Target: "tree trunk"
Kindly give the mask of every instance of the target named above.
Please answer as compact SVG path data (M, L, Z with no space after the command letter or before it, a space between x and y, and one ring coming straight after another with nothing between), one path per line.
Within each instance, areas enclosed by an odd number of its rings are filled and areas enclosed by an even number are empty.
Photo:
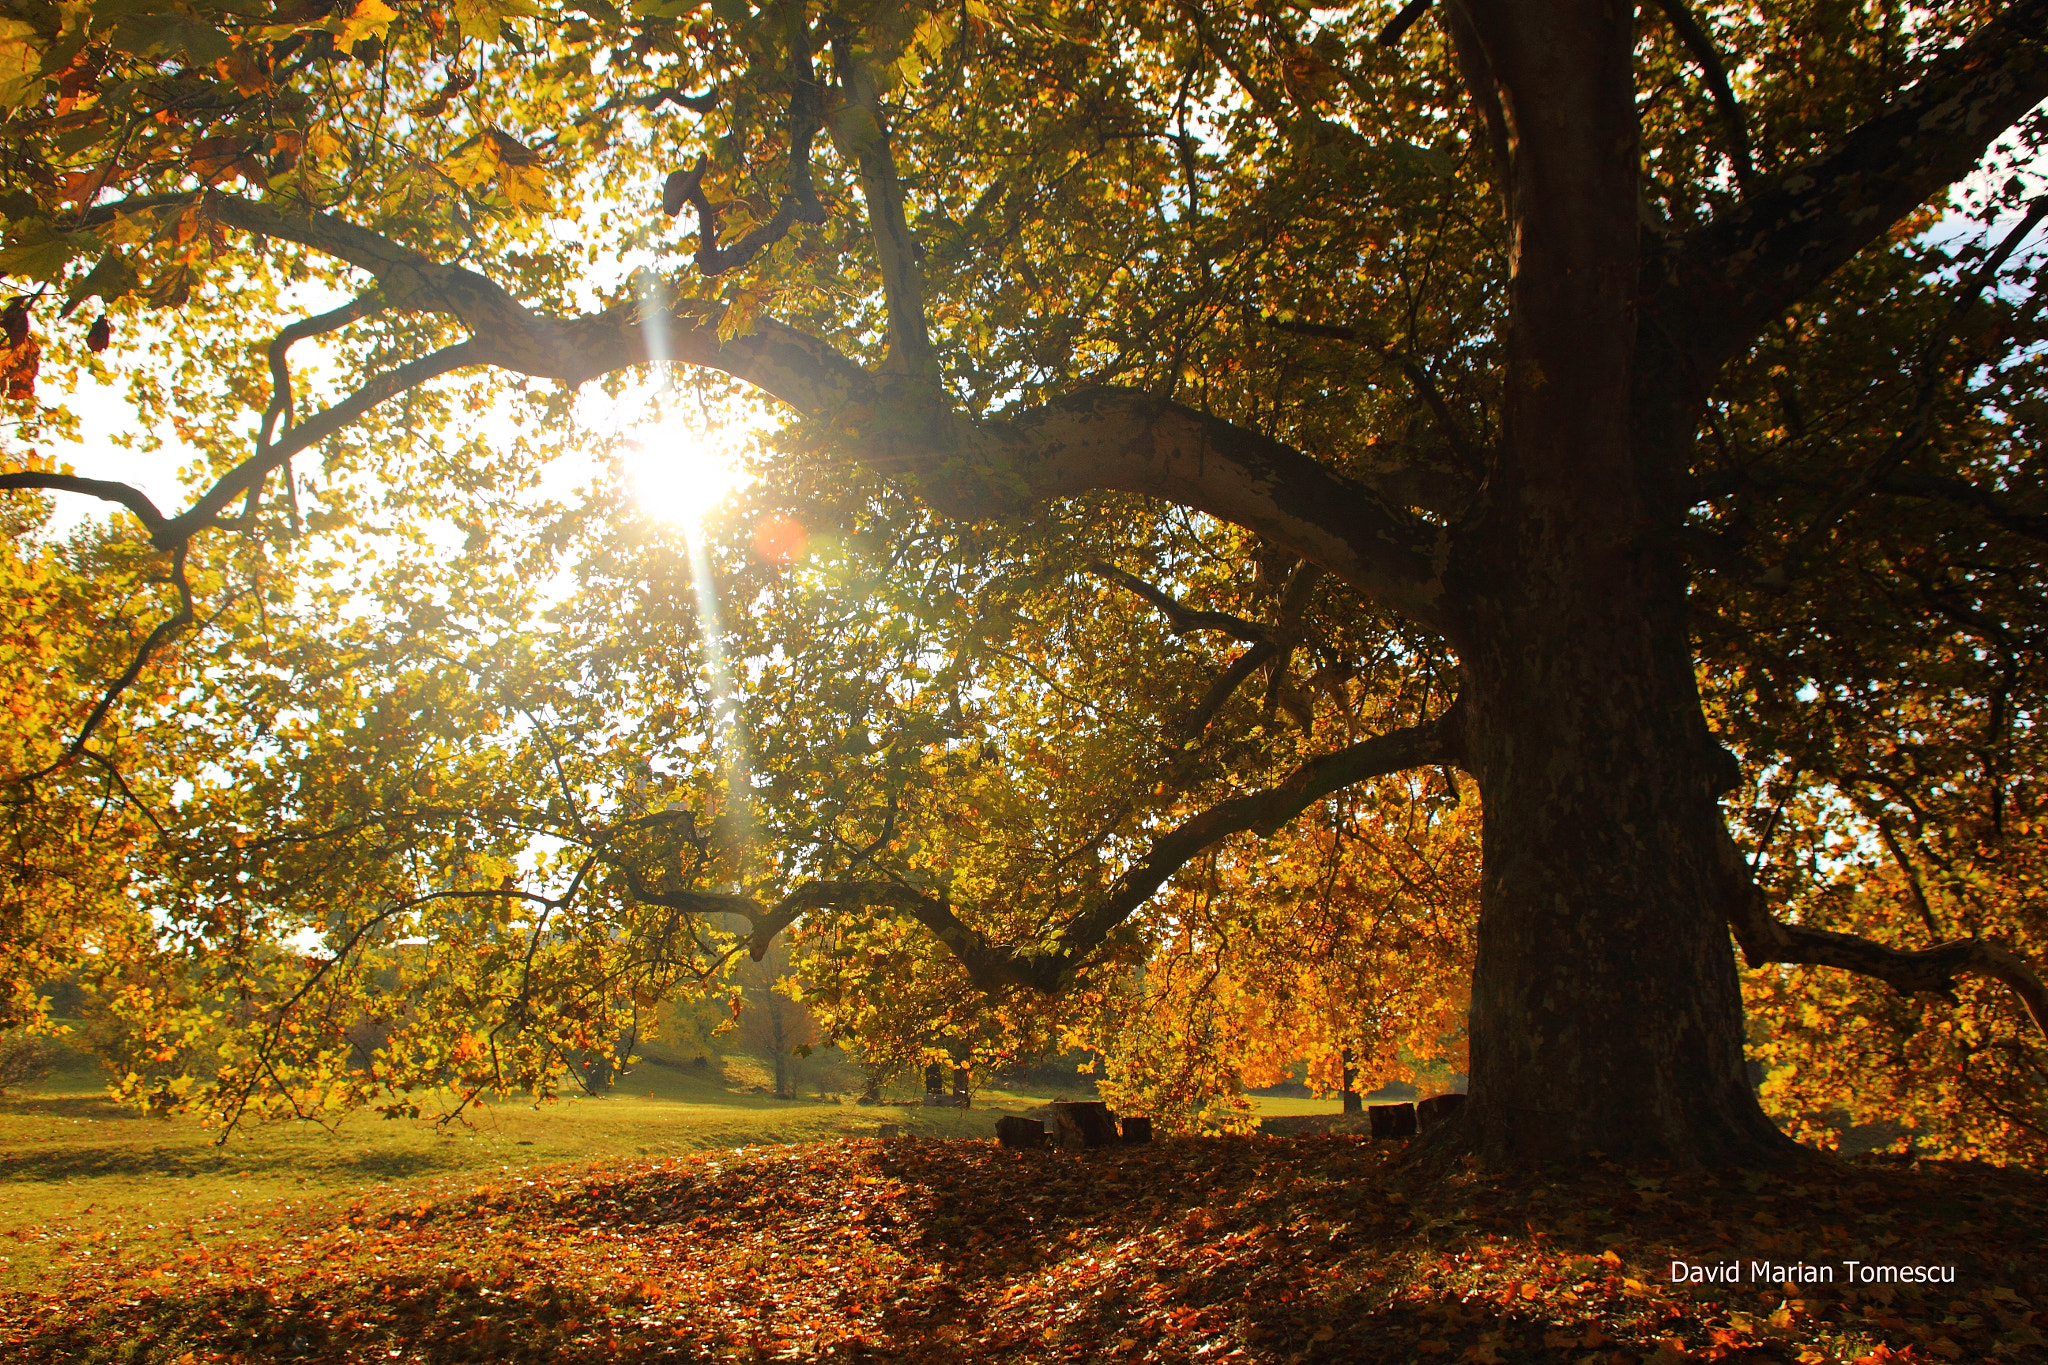
M789 1059L786 1041L782 1001L771 988L766 994L774 1062L774 1094L779 1099L794 1099L789 1069Z
M1356 1115L1363 1112L1362 1096L1355 1091L1356 1071L1353 1052L1348 1047L1341 1052L1341 1088L1342 1112L1347 1115Z
M1745 1077L1741 1002L1727 918L1716 797L1726 785L1727 760L1706 729L1694 681L1683 570L1675 545L1685 506L1676 491L1694 419L1679 376L1636 376L1639 253L1637 119L1633 91L1633 7L1583 0L1536 6L1480 0L1471 5L1511 128L1511 273L1502 420L1481 515L1459 528L1450 573L1459 611L1464 764L1477 777L1485 806L1481 907L1472 1007L1469 1104L1441 1130L1491 1160L1578 1161L1589 1152L1713 1165L1770 1161L1791 1147L1762 1113Z
M1484 858L1471 1024L1470 1101L1461 1119L1469 1141L1490 1159L1576 1161L1590 1152L1718 1165L1772 1160L1790 1147L1759 1109L1745 1069L1742 1009L1720 868L1716 754L1693 688L1681 597L1648 584L1639 569L1634 579L1589 583L1581 593L1545 595L1514 627L1512 646L1465 660L1466 752L1484 799ZM1546 567L1562 578L1573 568L1560 554Z

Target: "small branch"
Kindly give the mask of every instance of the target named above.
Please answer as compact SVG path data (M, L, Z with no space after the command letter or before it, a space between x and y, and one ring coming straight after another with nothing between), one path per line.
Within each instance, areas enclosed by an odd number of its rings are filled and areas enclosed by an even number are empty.
M1138 595L1167 616L1175 633L1184 634L1215 629L1251 644L1269 640L1269 631L1254 623L1227 613L1190 608L1157 587L1119 568L1096 560L1087 565L1087 571Z
M387 399L449 372L491 359L480 340L472 338L375 376L355 393L286 431L282 439L225 474L184 512L162 523L152 539L161 548L180 546L193 534L213 524L221 511L294 455L335 434Z
M1430 9L1434 0L1410 0L1382 30L1377 37L1377 44L1385 49L1397 46L1410 28Z
M1934 402L1944 382L1951 377L1941 362L1962 320L2008 258L2048 214L2048 196L2034 201L2021 221L2012 228L1968 280L1921 353L1915 368L1915 398L1912 413L1885 451L1858 472L1790 546L1781 560L1758 576L1760 586L1786 587L1811 549L1845 513L1924 444L1931 421Z
M1349 342L1373 351L1400 371L1432 414L1446 442L1468 472L1476 478L1485 478L1487 458L1472 446L1430 376L1408 355L1360 328L1282 320L1268 316L1260 319L1274 329L1308 337Z
M709 161L701 157L691 169L674 171L665 182L661 207L668 216L677 216L686 205L695 209L700 232L695 264L702 275L709 278L741 268L787 234L794 222L821 223L827 216L816 197L810 165L810 150L823 114L822 93L812 67L807 37L799 22L797 34L792 35L789 74L792 90L788 119L790 156L789 185L771 219L757 225L730 248L717 246L717 211L701 186ZM688 100L677 96L677 102L695 108Z
M129 509L152 535L165 523L165 518L149 497L129 484L60 473L36 471L15 471L0 474L0 489L41 489L78 493L119 504Z
M1732 89L1719 53L1710 37L1682 0L1655 0L1700 69L1727 129L1730 145L1730 157L1738 184L1746 190L1754 174L1752 154L1744 112Z
M118 700L134 683L157 650L175 636L194 624L196 616L192 592L186 571L187 546L181 541L172 553L172 580L179 594L179 609L174 615L159 623L144 640L119 678L107 688L86 718L75 737L56 761L37 771L8 777L0 780L12 784L32 783L60 771L88 753L87 744Z

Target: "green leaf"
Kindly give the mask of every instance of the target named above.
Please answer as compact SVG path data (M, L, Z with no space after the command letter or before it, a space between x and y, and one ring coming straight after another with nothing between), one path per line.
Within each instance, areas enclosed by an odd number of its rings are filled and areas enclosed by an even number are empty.
M89 234L65 234L53 232L45 223L30 223L0 254L0 274L51 282L60 278L66 266L94 240Z
M119 250L109 250L90 272L74 281L67 290L65 310L67 314L87 298L96 295L105 303L110 303L135 289L140 278Z

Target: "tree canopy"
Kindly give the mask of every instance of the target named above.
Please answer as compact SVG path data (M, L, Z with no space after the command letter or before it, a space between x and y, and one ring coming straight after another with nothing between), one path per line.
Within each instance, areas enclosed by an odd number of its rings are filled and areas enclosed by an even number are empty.
M133 1098L222 1120L552 1090L684 990L716 992L785 930L823 1026L884 1053L1001 1061L1086 1042L1118 1099L1187 1123L1303 1059L1321 1086L1470 1068L1473 1100L1454 1140L1496 1156L1622 1152L1761 1161L1775 1151L1743 1058L1764 1063L1763 1103L1802 1135L1883 1119L1943 1152L2039 1161L2048 1151L2040 755L2043 346L2037 104L2048 95L2048 4L1442 2L1344 7L671 0L227 3L10 0L0 21L7 412L7 884L0 926L8 1020L37 1016L39 983L73 973L97 999ZM59 459L81 381L115 385L190 455L178 506ZM753 479L698 529L664 522L629 476L702 440L703 413L745 429ZM114 510L60 534L52 508L82 495ZM620 427L633 401L668 414L657 432Z

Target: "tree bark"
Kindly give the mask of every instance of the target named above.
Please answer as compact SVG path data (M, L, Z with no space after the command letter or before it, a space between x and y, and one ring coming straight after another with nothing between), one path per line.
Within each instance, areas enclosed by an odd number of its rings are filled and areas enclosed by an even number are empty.
M1683 571L1669 534L1680 518L1664 474L1681 450L1645 449L1633 402L1639 260L1631 7L1580 0L1536 8L1500 1L1471 7L1510 124L1512 261L1506 404L1483 516L1462 531L1452 570L1462 668L1463 758L1485 801L1481 904L1470 1030L1470 1102L1439 1140L1469 1145L1493 1161L1578 1161L1588 1152L1716 1165L1768 1160L1789 1148L1759 1108L1744 1075L1742 1010L1719 868L1718 762L1693 682Z

